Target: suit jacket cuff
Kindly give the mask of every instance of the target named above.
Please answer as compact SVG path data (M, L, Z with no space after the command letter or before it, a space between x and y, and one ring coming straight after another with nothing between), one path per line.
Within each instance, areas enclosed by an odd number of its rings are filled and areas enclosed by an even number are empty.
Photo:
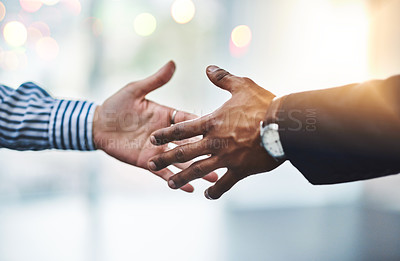
M286 98L286 96L281 96L283 97L275 97L272 101L268 109L264 123L264 125L271 123L279 123L279 116L281 109L281 107L283 103Z

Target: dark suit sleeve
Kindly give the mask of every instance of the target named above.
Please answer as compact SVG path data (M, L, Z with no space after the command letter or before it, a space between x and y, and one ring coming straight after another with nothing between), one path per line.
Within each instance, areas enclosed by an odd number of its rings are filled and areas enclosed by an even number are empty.
M279 132L284 151L291 163L313 184L330 184L361 180L400 173L400 75L383 80L378 80L329 89L296 93L283 97L277 115L280 128Z

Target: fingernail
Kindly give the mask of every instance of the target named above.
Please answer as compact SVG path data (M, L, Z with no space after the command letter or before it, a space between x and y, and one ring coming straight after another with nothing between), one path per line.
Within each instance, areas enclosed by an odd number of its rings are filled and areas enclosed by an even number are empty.
M157 142L155 137L153 136L150 137L150 141L153 145L157 145Z
M209 66L207 67L207 71L210 73L212 73L219 69L220 68L214 65Z
M206 198L210 200L215 200L209 196L208 190L209 189L205 190L204 194Z
M157 168L155 163L152 161L150 161L148 165L148 166L150 170L156 170L156 168Z
M168 182L169 187L173 189L177 188L176 187L175 182L174 181L170 179Z
M176 68L176 66L173 60L171 60L167 63L170 64L174 65L173 66L172 68L171 66L171 72L174 72Z

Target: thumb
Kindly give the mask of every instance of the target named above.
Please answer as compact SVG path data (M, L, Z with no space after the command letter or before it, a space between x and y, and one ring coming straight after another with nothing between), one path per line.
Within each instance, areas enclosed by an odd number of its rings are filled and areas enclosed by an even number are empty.
M176 67L174 61L170 61L166 64L154 74L143 80L139 81L135 87L137 88L136 90L139 95L140 96L144 96L151 92L152 91L166 84L172 77L175 71Z
M237 80L240 78L231 74L225 70L218 67L219 66L212 65L208 66L206 72L208 77L212 83L219 87L232 93L239 87L240 81Z

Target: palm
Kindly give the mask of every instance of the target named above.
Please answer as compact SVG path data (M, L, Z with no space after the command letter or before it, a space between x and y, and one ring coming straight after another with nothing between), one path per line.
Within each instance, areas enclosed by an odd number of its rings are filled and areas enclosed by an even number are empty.
M136 162L130 162L130 163L142 168L147 168L148 160L159 153L163 152L168 148L165 146L159 147L155 146L151 143L149 138L152 132L158 129L170 126L170 117L169 108L160 105L148 100L144 100L137 108L140 114L145 116L147 120L147 124L143 125L142 131L135 133L135 137L140 141L140 149L134 148L130 151L123 151L127 156L132 155L136 155Z

